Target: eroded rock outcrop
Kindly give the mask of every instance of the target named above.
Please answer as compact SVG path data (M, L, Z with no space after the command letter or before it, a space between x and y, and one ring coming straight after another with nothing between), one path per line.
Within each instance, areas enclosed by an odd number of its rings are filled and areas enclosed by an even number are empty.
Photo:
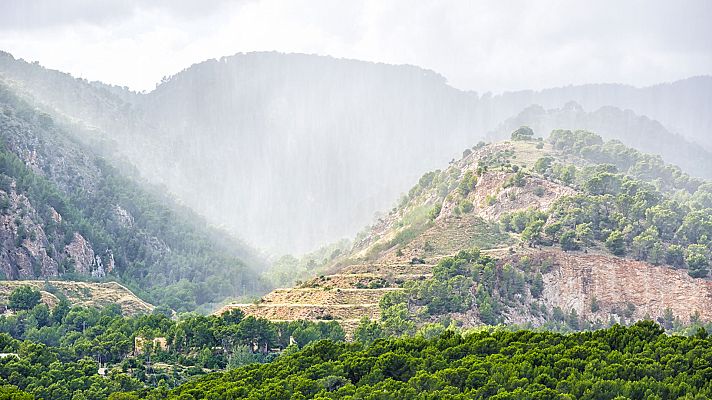
M91 245L81 234L75 232L73 239L65 248L65 252L74 265L75 272L82 274L91 274L95 261L95 255Z
M15 192L16 186L15 181L6 181L0 193L0 206L1 210L0 217L0 272L8 279L25 279L42 276L49 277L58 275L58 263L48 255L48 251L54 251L41 225L36 222L40 219L37 212L27 198Z
M666 266L657 266L643 262L600 254L565 253L558 251L545 251L536 256L550 259L554 264L550 272L544 275L545 288L543 297L548 305L559 307L566 312L573 309L582 317L590 321L600 320L607 323L609 316L628 319L657 318L663 316L666 309L670 309L673 315L684 321L689 321L691 315L698 313L702 320L712 320L712 281L690 277L685 270L676 270Z

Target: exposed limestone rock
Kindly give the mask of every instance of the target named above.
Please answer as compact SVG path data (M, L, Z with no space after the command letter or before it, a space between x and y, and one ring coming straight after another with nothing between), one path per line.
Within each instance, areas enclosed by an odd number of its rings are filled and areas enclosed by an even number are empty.
M75 272L82 274L90 274L92 271L92 267L95 262L95 255L90 243L79 233L75 233L72 242L65 247L65 252L70 259L74 262Z
M106 273L110 273L114 270L115 266L115 262L113 253L111 249L107 249L106 254L107 263L106 266Z
M0 190L0 195L3 205L0 215L0 272L8 279L29 279L41 276L49 277L58 275L58 263L47 254L51 246L41 226L36 223L39 219L36 211L26 197L15 192L15 182L13 181L5 187L8 191Z
M531 207L541 210L546 210L557 200L562 197L575 195L576 191L569 187L536 177L526 177L524 187L503 187L508 178L514 175L513 173L497 172L490 172L482 175L478 181L476 188L470 194L469 198L476 207L476 213L483 218L492 221L498 221L503 214L526 209ZM487 204L487 195L493 195L496 200L491 204ZM542 188L541 196L535 195L535 188Z
M667 308L671 309L674 315L684 321L689 321L690 316L698 312L702 320L708 321L712 320L712 281L690 277L685 270L676 270L666 266L655 266L648 263L605 255L543 251L540 257L550 257L555 262L552 271L544 276L545 285L544 297L550 306L558 306L566 312L574 308L579 315L590 321L600 320L606 322L609 314L616 314L619 320L623 313L631 313L627 318L640 319L647 317L656 318L662 316ZM595 298L599 308L598 312L592 312L591 304Z
M113 215L117 223L121 226L125 228L131 227L134 223L134 219L132 215L128 211L117 204L113 209Z
M479 277L496 280L491 296L501 307L502 322L522 326L539 326L553 322L567 323L573 327L604 326L612 319L625 323L646 318L657 320L671 313L685 323L695 314L703 321L712 321L712 280L691 278L686 271L613 256L592 248L585 251L566 253L556 246L542 249L519 240L519 235L503 232L499 222L503 214L531 208L545 210L562 197L577 195L576 189L533 172L532 167L540 157L553 153L555 149L529 142L484 146L431 177L426 176L395 209L381 218L357 240L351 252L339 258L320 275L292 289L276 289L254 304L231 304L222 309L239 308L248 314L275 320L313 319L339 321L350 335L361 317L380 318L378 303L386 293L403 289L406 282L431 278L435 264L443 258L474 247L497 259L494 274ZM449 314L461 327L468 328L484 325L477 300L478 283L469 288L473 299L471 307L463 312ZM515 184L505 185L520 167L526 172ZM419 307L408 302L409 310L417 315ZM507 284L521 281L518 289L512 290ZM442 316L430 316L430 323ZM538 278L542 274L543 292ZM535 277L537 290L532 290ZM477 176L476 185L470 176Z
M51 216L54 222L58 224L62 222L62 217L53 207L49 207L50 209Z
M95 262L96 268L90 272L93 277L98 277L100 278L105 276L106 274L101 257L102 256L96 255L95 258Z

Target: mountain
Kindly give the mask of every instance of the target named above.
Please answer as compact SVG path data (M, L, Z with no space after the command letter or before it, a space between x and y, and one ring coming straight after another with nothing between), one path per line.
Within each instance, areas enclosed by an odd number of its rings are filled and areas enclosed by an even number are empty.
M499 116L506 118L531 105L540 105L546 109L560 108L570 101L580 104L584 110L593 111L602 107L611 106L626 110L630 110L637 114L658 121L667 129L676 134L682 135L688 140L703 145L708 150L712 150L712 118L708 111L712 106L712 76L697 76L669 83L662 83L652 86L639 88L628 85L616 84L593 84L561 87L534 91L530 90L505 93L492 97L492 108L496 110L505 110L511 114Z
M712 296L712 281L708 280L712 231L712 183L691 177L657 156L648 155L585 131L554 130L546 141L534 140L531 128L520 128L512 134L512 141L476 146L446 168L424 174L399 205L356 239L353 249L341 256L324 274L292 288L275 290L253 304L227 305L222 311L238 308L251 315L278 320L339 320L358 340L377 331L387 336L399 336L427 323L457 324L466 328L500 323L556 329L582 329L647 318L657 319L666 326L712 320L708 299ZM380 321L380 327L374 327L369 320Z
M261 269L261 261L254 251L211 226L189 209L178 205L160 188L148 187L128 177L75 139L75 135L56 124L52 116L34 109L5 86L0 84L0 220L0 273L3 279L19 280L57 278L81 280L119 280L153 303L185 311L232 296L237 297L262 291L268 286L248 266Z
M522 126L529 126L536 132L550 132L556 129L583 129L595 132L605 139L609 140L616 139L631 147L647 153L660 154L666 161L679 166L693 175L712 179L712 152L668 130L659 122L637 114L630 110L624 110L611 106L606 106L587 113L580 104L569 102L562 107L547 110L538 105L527 107L517 115L504 121L501 125L490 133L489 137L495 140L502 140L508 138L511 132Z
M76 132L81 141L112 161L134 166L144 179L163 186L181 201L213 223L265 250L300 252L352 234L373 219L374 212L388 208L420 171L436 168L533 103L552 109L576 100L588 111L605 106L624 108L662 123L665 129L708 146L710 76L642 89L619 85L589 85L546 90L481 95L451 87L440 74L412 66L399 66L300 54L270 53L241 54L198 63L163 81L150 93L134 93L126 89L80 79L5 55L0 55L0 76L18 94ZM656 128L656 135L666 133Z

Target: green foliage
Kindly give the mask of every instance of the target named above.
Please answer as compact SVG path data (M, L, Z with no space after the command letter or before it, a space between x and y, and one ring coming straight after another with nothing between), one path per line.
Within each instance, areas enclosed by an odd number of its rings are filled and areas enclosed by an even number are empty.
M466 197L475 187L477 183L477 177L472 171L468 170L465 173L459 184L458 189L461 194Z
M576 240L576 233L572 230L565 230L561 235L559 241L561 248L565 251L571 251L578 250L580 247Z
M259 265L258 259L251 250L222 232L209 226L203 219L187 208L180 206L161 189L138 183L70 139L70 135L53 124L47 124L44 117L0 86L0 104L15 111L0 114L0 131L3 143L0 147L0 180L8 191L10 182L15 182L15 191L27 197L38 214L38 222L48 239L48 252L60 266L60 273L71 273L71 266L64 254L64 248L79 233L90 243L95 254L100 257L106 266L111 258L116 263L111 278L120 281L151 302L168 306L178 311L188 311L205 304L215 303L229 296L254 294L266 290L268 285L245 265L245 261ZM34 148L38 160L42 160L42 175L33 171L18 157L25 141L42 144ZM20 245L34 234L22 227L17 236ZM118 216L119 208L129 215L130 222L122 222ZM35 276L40 274L40 260L34 260ZM61 215L61 222L56 222L53 215L55 211ZM74 273L73 279L92 279ZM77 159L76 151L85 153L86 157ZM68 175L58 168L69 168L72 172Z
M486 324L495 325L503 321L505 310L526 305L529 294L534 298L540 297L544 288L542 272L548 272L542 262L533 263L530 259L523 258L514 263L498 264L496 259L480 253L478 249L468 251L461 251L454 256L442 259L433 269L433 277L422 280L405 282L403 291L389 293L383 296L379 305L382 317L379 322L365 320L360 323L356 336L359 341L369 342L379 337L401 336L406 332L412 333L416 329L412 322L421 323L438 319L444 324L448 326L448 314L464 312L474 309L478 311L480 320Z
M432 208L428 214L428 217L430 221L433 221L439 216L442 209L442 204L437 204Z
M286 287L294 285L296 281L308 279L321 273L324 268L333 263L336 258L345 253L346 250L350 248L351 244L348 240L344 239L319 248L315 251L303 255L298 258L292 255L287 254L278 258L263 275L274 285L278 287Z
M420 179L418 183L412 188L410 190L408 194L400 205L402 207L406 205L408 201L417 197L422 193L431 188L437 187L443 183L447 183L442 181L442 174L440 170L436 170L425 173Z
M30 286L20 286L13 290L10 295L8 301L9 299L8 307L13 310L17 311L24 310L28 310L32 309L39 304L41 297L40 291Z
M196 374L201 375L207 370L221 370L270 361L276 357L275 349L286 349L293 340L296 346L305 346L314 341L324 340L343 341L346 337L338 322L313 322L301 321L272 323L266 320L247 317L239 310L231 310L219 317L187 314L175 321L160 313L123 318L118 307L108 307L102 310L77 307L68 309L61 302L50 312L45 304L36 305L32 310L21 310L11 316L0 316L0 352L19 355L0 358L0 394L9 389L1 385L11 384L37 398L72 399L78 392L89 398L104 399L113 393L142 390L146 386L177 385ZM137 336L150 341L141 350L134 352L134 340ZM97 362L101 362L109 371L105 378L97 374ZM151 338L164 338L168 348L151 345ZM132 398L117 394L112 398Z
M623 234L618 230L614 230L616 231L611 232L605 242L606 248L613 254L619 256L623 256L626 250L625 241Z
M676 268L682 268L685 264L685 249L681 246L676 244L672 244L668 246L665 258L667 264L672 266Z
M637 259L656 264L668 264L676 268L688 267L692 276L703 277L708 274L708 255L712 246L712 207L712 185L703 184L654 157L645 155L614 142L603 143L599 136L583 131L553 131L549 140L555 148L577 155L597 164L593 166L585 166L579 170L556 163L552 157L543 157L536 161L533 169L546 177L567 181L583 191L577 195L561 197L545 213L537 214L529 210L512 213L501 217L504 230L522 234L522 239L533 244L558 244L567 251L604 245L612 254L620 256L629 254ZM563 171L574 171L566 178Z
M619 141L613 140L604 143L601 137L591 132L583 131L554 130L548 140L555 148L583 158L595 164L606 164L614 166L617 170L638 179L650 182L656 182L662 190L683 190L694 192L701 183L699 180L692 178L686 174L678 167L666 164L660 156L647 155L624 145Z
M526 183L525 178L525 174L522 170L518 170L516 173L511 176L504 182L503 186L504 188L513 187L521 187L525 186Z
M528 141L533 139L534 133L532 129L527 126L523 126L512 132L511 137L512 140L517 141Z
M537 273L534 277L530 287L530 292L533 298L538 298L542 295L544 287L543 277L541 273Z
M497 203L497 198L495 195L491 194L487 194L485 198L485 201L486 205L491 206Z
M371 321L368 317L364 316L361 320L357 328L354 333L354 340L363 343L369 344L380 338L384 337L384 333L382 328L380 324L376 321Z
M464 199L458 204L459 209L463 212L461 213L467 213L471 212L474 208L474 206L472 202L468 200Z
M712 394L705 360L712 357L712 346L709 340L691 337L665 335L660 327L650 322L640 322L628 328L617 326L604 330L564 335L550 332L514 331L497 330L475 332L463 336L447 330L430 340L421 336L404 339L379 340L367 345L321 341L271 363L238 369L225 374L216 374L190 381L163 396L172 399L193 398L315 398L326 399L349 398L376 398L451 399L489 398L505 399L632 398L709 398Z
M687 253L685 258L688 268L689 275L695 278L699 278L707 276L709 272L709 251L706 246L697 244L690 244L687 249Z

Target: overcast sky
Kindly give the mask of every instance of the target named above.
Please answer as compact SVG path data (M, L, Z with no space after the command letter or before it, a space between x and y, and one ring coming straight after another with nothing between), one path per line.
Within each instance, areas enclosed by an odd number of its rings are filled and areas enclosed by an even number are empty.
M398 64L414 64L442 73L454 87L485 92L603 82L620 82L639 86L712 73L712 1L468 1L357 0L292 1L270 0L215 1L161 0L153 1L109 0L0 0L0 48L20 58L86 78L148 91L164 76L173 74L197 62L240 52L269 50L318 54Z

